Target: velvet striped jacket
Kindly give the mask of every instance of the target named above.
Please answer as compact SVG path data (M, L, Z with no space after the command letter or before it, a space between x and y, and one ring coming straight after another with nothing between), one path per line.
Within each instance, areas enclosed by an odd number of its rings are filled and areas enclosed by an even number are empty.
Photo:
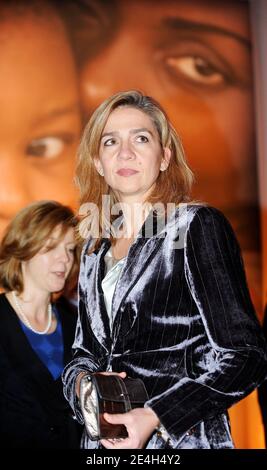
M149 401L145 404L154 410L170 437L170 446L177 448L224 448L233 447L227 417L227 408L250 393L267 376L267 361L266 344L254 311L247 285L239 246L230 225L221 212L213 208L201 205L178 206L164 226L155 230L155 218L152 212L130 248L115 289L112 305L113 327L111 332L101 285L105 268L104 257L111 244L107 238L103 240L99 250L88 255L86 245L82 256L79 285L79 316L74 344L75 354L74 359L65 369L63 376L65 394L80 421L82 417L75 391L75 379L81 371L104 371L111 365L113 371L126 371L129 376L143 378L149 395ZM146 446L159 448L168 446L155 433ZM85 435L81 446L96 447Z

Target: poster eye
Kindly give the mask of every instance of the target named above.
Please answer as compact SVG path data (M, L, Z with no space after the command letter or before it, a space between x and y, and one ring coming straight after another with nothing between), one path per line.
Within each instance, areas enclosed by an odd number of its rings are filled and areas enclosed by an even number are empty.
M62 138L52 136L50 137L45 137L37 139L31 141L27 148L27 155L35 157L52 158L58 156L63 150L65 142Z

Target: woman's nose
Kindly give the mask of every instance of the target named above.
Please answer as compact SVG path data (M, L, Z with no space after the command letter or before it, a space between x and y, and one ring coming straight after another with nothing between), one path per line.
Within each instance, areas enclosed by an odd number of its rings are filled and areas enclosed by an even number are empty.
M65 248L59 245L58 245L56 249L56 258L64 263L68 263L70 260L70 255L69 251Z
M135 156L135 154L132 148L131 149L131 145L128 141L126 142L121 144L120 148L119 149L117 157L121 160L129 160L134 158Z

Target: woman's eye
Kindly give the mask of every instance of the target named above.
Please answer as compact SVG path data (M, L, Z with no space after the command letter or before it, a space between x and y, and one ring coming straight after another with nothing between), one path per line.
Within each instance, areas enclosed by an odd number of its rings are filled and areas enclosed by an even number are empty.
M110 138L104 141L104 146L110 146L115 144L116 142L114 138Z
M227 78L217 67L212 64L208 61L199 56L182 56L180 57L171 57L166 60L167 65L172 68L174 72L179 73L190 79L192 81L194 81L200 84L213 86L220 85L226 82Z
M137 142L145 143L149 141L148 137L147 137L144 135L138 135L136 141L137 139Z
M63 139L58 137L54 137L47 137L36 139L31 141L26 150L27 155L37 157L52 158L57 156L63 151L65 143Z

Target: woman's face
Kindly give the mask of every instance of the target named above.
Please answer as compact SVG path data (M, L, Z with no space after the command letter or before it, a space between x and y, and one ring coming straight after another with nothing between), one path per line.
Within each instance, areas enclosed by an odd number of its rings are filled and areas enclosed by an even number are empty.
M103 174L107 183L117 195L118 199L122 202L136 203L146 200L154 185L159 173L167 168L170 157L170 150L166 149L162 150L157 130L148 115L137 109L129 107L122 107L116 109L110 114L102 134L99 153L99 159L95 159L95 164L98 171Z
M24 289L40 290L47 293L59 292L64 289L65 282L71 270L74 260L75 240L74 233L74 229L70 228L62 238L61 235L61 225L55 228L50 237L46 242L44 247L32 258L28 261L24 261L22 264L23 279Z
M1 22L0 35L0 59L1 63L0 90L1 113L0 118L0 235L10 219L18 210L32 201L42 199L52 199L74 206L77 196L73 182L76 149L80 133L80 115L78 103L77 79L71 50L62 25L58 18L40 18L36 15L26 14L24 16L12 17Z
M257 196L252 97L252 81L250 37L247 5L238 2L177 0L157 1L120 0L115 4L119 7L116 13L117 22L106 46L99 52L85 61L81 70L82 97L85 110L88 113L105 98L115 92L133 88L139 89L159 100L168 113L169 117L181 136L189 163L196 175L195 196L225 209L240 208L256 204Z

